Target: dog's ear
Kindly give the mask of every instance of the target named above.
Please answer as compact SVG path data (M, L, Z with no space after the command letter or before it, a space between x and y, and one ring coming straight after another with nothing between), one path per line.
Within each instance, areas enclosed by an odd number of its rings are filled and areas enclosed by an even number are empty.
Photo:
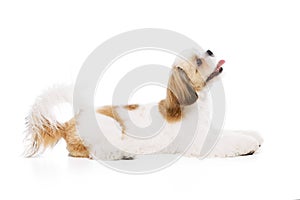
M198 98L198 96L191 83L190 79L182 68L178 67L172 68L172 72L169 80L168 89L173 93L180 105L187 106L185 105L190 105L196 102Z

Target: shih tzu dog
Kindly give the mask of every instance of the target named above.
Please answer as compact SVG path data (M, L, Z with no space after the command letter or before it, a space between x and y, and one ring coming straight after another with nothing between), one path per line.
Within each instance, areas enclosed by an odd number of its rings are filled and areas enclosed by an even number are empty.
M34 156L42 152L48 147L53 147L62 137L66 142L68 151L70 156L77 157L97 158L107 160L130 159L136 155L160 153L169 154L182 154L186 156L196 157L200 157L203 146L209 133L212 108L211 107L211 98L208 97L209 90L208 86L217 80L223 69L224 59L216 62L213 52L209 50L205 51L201 49L191 49L183 51L175 60L171 70L165 99L153 104L139 105L140 104L103 106L95 110L98 124L108 141L116 147L117 151L111 151L105 148L101 142L97 141L92 141L78 135L77 126L80 126L80 117L75 116L67 122L59 122L53 112L53 108L60 103L68 103L72 104L72 88L68 86L62 86L50 88L37 98L26 120L27 128L27 137L29 144L25 154L29 157ZM222 133L207 156L212 157L231 157L247 155L251 155L257 151L263 142L262 138L255 132L249 131L222 131ZM132 132L136 136L140 133L135 130L139 130L141 135L146 132L150 132L147 129L153 120L153 116L158 124L163 124L159 130L159 133L151 137L133 137ZM192 123L197 124L197 129L190 128ZM187 145L182 145L188 143L190 144L187 149ZM181 134L178 140L178 136L179 131ZM190 140L193 139L190 143L185 140Z

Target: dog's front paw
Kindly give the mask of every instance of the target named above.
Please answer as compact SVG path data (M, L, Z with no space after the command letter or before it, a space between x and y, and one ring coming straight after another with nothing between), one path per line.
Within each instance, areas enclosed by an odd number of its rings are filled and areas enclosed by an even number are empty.
M237 131L235 132L240 132L240 133L245 135L248 136L252 137L258 141L259 145L260 146L261 146L264 140L263 139L258 132L254 131Z
M255 153L259 148L260 147L260 143L257 139L252 136L246 134L236 133L232 133L228 134L224 134L220 140L218 142L215 147L210 154L210 157L231 157L240 156L251 155Z

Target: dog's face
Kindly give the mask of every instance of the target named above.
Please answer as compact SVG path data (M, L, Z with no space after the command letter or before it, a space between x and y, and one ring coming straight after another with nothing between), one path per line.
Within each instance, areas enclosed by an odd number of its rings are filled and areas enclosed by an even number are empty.
M181 55L176 58L173 67L170 79L169 80L169 88L177 98L180 104L185 105L190 105L196 101L198 97L197 92L200 92L203 88L223 71L222 65L226 62L224 60L220 60L217 64L215 61L213 52L209 50L204 51L193 49L182 51Z
M199 92L204 86L214 78L220 74L223 70L222 66L225 62L224 60L220 60L217 64L215 61L213 52L209 50L200 52L202 51L194 49L190 49L182 52L180 56L177 57L173 65L173 70L177 68L179 68L183 70L186 74L190 80L193 87L194 87L195 91Z

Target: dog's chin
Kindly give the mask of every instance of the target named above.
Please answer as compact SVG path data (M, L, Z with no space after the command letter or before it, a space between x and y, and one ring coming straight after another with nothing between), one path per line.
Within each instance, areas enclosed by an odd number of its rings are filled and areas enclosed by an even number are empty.
M220 81L221 79L221 74L219 74L212 79L207 82L206 81L206 86L208 86L214 84L216 82Z
M194 90L198 93L202 91L200 90L202 90L206 87L206 83L207 82L203 81L199 84L200 85L194 86ZM206 80L205 78L204 80Z

